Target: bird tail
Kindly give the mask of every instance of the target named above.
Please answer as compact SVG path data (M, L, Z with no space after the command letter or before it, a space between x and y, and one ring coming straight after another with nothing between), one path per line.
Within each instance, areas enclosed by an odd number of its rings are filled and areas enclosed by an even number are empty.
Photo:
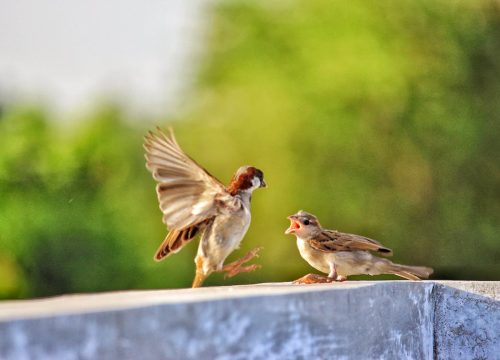
M426 279L433 273L433 269L428 267L418 266L409 266L397 264L391 264L388 273L396 275L404 278L410 280L417 280Z
M171 254L176 253L182 249L186 244L196 236L203 227L204 223L199 223L183 229L178 230L176 229L170 231L155 253L154 260L156 261L160 261L167 257Z

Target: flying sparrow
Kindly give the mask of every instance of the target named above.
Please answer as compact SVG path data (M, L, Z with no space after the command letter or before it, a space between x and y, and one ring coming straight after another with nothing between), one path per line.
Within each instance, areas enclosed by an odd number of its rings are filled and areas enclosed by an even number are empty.
M297 244L300 254L311 266L320 271L329 275L326 277L313 274L309 274L297 280L296 283L310 283L340 281L346 280L347 276L363 274L375 275L386 274L393 274L411 280L420 280L420 278L428 278L433 271L430 267L408 266L395 264L388 260L372 255L370 251L378 253L384 256L392 256L392 250L385 247L377 241L358 235L344 233L334 230L323 229L318 220L314 215L301 210L297 213L288 217L291 223L285 234L295 234L297 238Z
M167 135L159 129L157 133L150 132L145 138L146 166L157 182L156 190L164 223L169 227L169 232L153 258L159 261L178 251L199 233L201 238L195 260L196 272L192 287L199 287L213 271L223 271L230 277L242 272L254 271L258 265L240 266L256 256L260 248L256 248L240 259L228 265L222 265L229 254L239 247L241 241L248 229L251 221L250 206L251 194L255 189L266 186L262 171L252 166L244 166L239 168L232 178L230 184L226 187L180 149L171 129Z

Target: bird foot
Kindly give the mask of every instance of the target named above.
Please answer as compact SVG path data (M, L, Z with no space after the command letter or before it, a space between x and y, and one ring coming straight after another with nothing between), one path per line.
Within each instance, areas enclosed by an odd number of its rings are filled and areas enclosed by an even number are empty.
M330 283L334 281L334 279L330 278L329 277L310 273L292 282L292 284L309 284L326 283Z
M347 277L340 275L338 275L335 280L337 282L343 282L347 280Z
M246 272L250 272L255 270L261 268L261 265L255 264L250 265L246 266L241 266L245 263L249 261L255 257L258 257L258 253L263 247L257 247L249 252L241 258L231 263L224 266L220 271L226 273L223 278L230 278L240 273Z

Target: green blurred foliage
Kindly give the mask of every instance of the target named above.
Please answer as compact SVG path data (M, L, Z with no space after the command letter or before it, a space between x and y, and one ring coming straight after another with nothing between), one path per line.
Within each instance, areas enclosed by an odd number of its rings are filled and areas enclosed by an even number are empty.
M282 234L288 225L286 216L302 208L317 215L324 226L375 238L394 250L396 262L435 267L434 278L500 280L499 210L500 204L500 9L497 1L411 1L310 1L221 2L216 5L201 72L188 109L178 118L158 121L162 126L173 125L180 145L224 183L240 165L251 164L263 169L269 188L254 193L252 225L240 249L227 260L231 261L257 245L265 246L258 261L263 269L226 280L218 273L209 278L207 285L291 280L313 270L299 257L293 237ZM141 142L147 126L130 120L115 106L104 107L67 129L48 119L42 110L23 107L6 109L0 117L0 297L10 298L117 289L179 287L189 286L193 275L196 241L162 263L155 263L151 258L165 234L150 174L145 170Z

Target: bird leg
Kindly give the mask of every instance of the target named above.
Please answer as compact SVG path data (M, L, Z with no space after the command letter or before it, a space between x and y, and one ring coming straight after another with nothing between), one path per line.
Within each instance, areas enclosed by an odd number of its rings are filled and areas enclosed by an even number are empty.
M197 256L195 260L196 268L196 272L195 277L193 281L192 288L202 287L201 286L204 281L208 275L203 273L203 262L202 258Z
M331 263L330 266L330 272L328 276L328 277L332 283L334 281L338 282L342 282L348 279L347 278L347 277L340 275L337 271L336 265L335 263Z
M329 264L330 270L330 274L329 272L328 278L332 281L337 281L338 275L336 265L335 263L331 263Z
M245 263L249 261L255 257L258 257L258 253L263 247L257 247L249 252L241 258L233 262L223 266L220 272L226 272L224 278L230 278L240 273L245 272L250 272L255 270L261 267L261 265L255 264L250 265L246 266L241 266Z
M333 281L330 277L325 276L316 274L310 273L292 282L292 284L310 284L325 283L329 283Z

